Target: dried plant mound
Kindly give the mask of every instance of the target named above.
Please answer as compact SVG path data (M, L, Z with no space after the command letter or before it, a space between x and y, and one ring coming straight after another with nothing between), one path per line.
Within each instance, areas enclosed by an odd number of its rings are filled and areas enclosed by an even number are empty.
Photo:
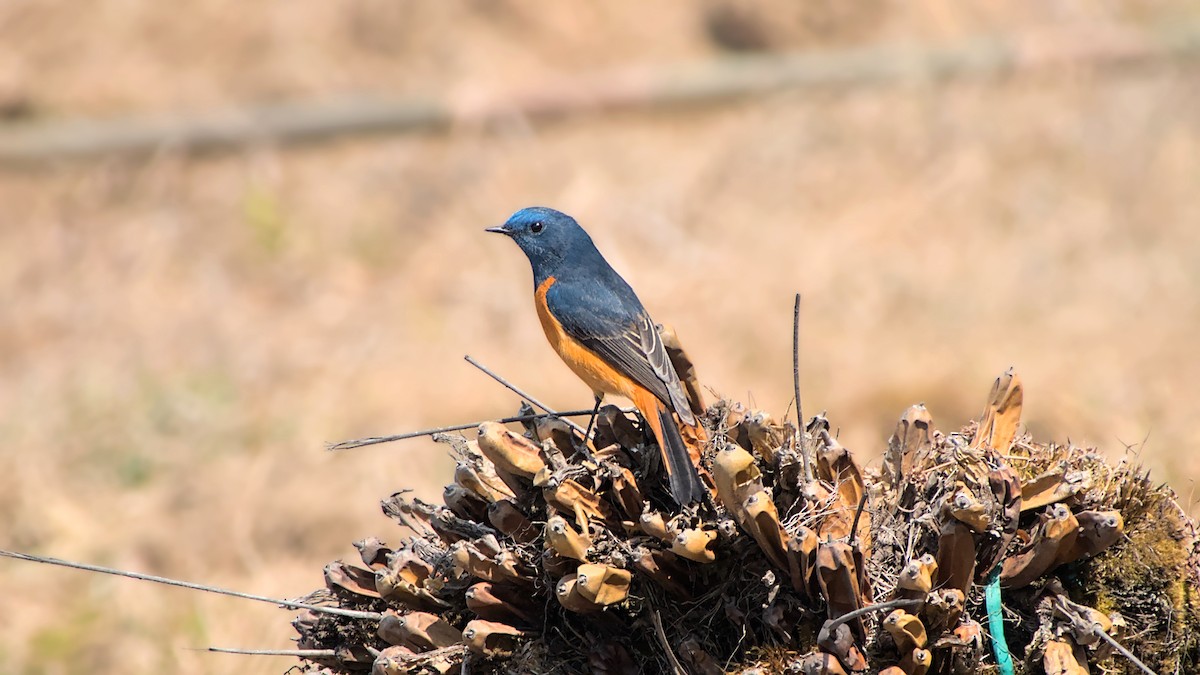
M332 562L325 570L326 585L306 602L381 613L378 620L304 612L295 620L300 646L318 656L303 662L308 672L441 673L867 673L998 673L984 588L998 583L1005 638L1019 673L1140 672L1116 643L1157 672L1194 672L1200 665L1200 613L1194 526L1166 486L1156 486L1134 465L1111 465L1091 449L1040 444L1018 433L1022 397L1019 380L1007 373L996 381L982 420L954 433L938 432L925 408L916 405L901 416L878 475L866 474L818 416L799 435L793 426L725 400L709 407L703 421L713 441L704 456L714 499L681 509L671 502L649 431L637 418L610 406L602 409L589 444L561 418L543 417L518 429L485 422L474 439L441 435L458 462L441 504L428 504L401 491L384 500L382 509L408 532L356 543L363 563Z

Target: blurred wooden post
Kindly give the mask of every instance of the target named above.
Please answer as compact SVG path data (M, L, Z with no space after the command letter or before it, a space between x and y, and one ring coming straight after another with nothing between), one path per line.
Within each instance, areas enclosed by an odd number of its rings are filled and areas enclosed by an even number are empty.
M980 78L1062 67L1111 68L1173 61L1200 56L1200 24L1153 31L1111 28L1051 31L1005 38L981 39L950 48L879 47L800 54L770 54L734 57L688 66L641 68L551 81L523 91L494 92L466 105L444 100L369 98L360 97L248 107L238 110L189 115L96 120L71 120L0 127L0 165L24 166L110 156L143 156L165 151L200 152L234 149L258 143L295 144L351 135L390 133L427 133L443 131L457 124L483 124L516 117L547 119L622 109L651 109L685 105L706 105L786 90L939 82L964 77Z

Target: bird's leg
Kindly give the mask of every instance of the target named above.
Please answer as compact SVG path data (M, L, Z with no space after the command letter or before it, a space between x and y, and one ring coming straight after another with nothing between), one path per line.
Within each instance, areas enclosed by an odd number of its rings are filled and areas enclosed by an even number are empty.
M595 402L584 436L584 444L586 444L593 428L595 422L597 418L599 409L603 399L603 394L595 394Z

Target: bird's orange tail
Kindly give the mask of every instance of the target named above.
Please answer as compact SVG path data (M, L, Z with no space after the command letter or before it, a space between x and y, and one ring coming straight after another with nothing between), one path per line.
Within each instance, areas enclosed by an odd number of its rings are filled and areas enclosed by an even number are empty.
M650 425L661 451L668 476L671 493L678 504L684 505L701 501L704 497L705 489L700 479L697 464L693 462L688 446L681 435L671 412L651 392L643 390L637 393L633 399L635 405Z

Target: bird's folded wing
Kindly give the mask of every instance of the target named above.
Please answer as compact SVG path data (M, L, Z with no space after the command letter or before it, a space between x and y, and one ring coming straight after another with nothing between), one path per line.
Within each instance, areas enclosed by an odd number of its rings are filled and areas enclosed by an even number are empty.
M691 425L696 423L678 376L673 367L654 323L642 307L616 298L606 298L603 294L589 293L587 299L572 297L577 294L568 286L560 283L554 285L547 294L547 304L567 334L640 386L648 390L677 413L684 423ZM588 311L560 311L566 308L588 307Z

